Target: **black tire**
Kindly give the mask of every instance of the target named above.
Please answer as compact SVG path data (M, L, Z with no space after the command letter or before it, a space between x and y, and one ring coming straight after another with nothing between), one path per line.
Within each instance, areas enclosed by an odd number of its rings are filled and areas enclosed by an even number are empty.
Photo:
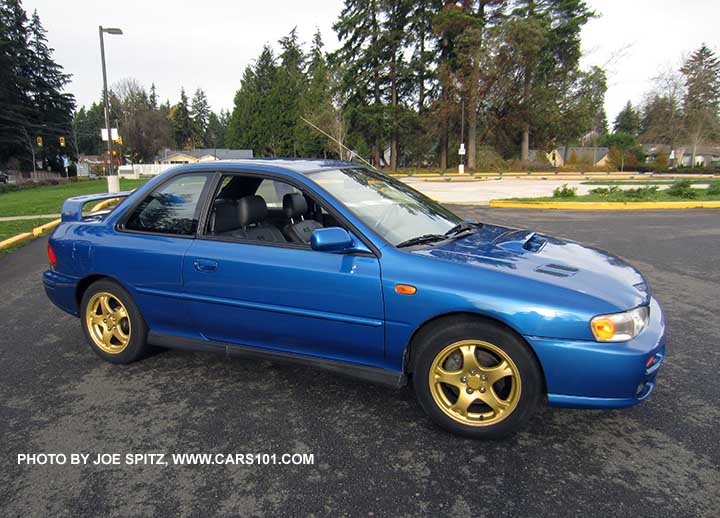
M109 279L102 279L89 286L83 294L80 307L80 315L81 325L85 336L92 350L100 357L109 362L117 364L127 364L138 360L147 354L149 347L147 343L148 328L137 306L128 291L117 283ZM120 302L126 311L129 328L129 338L123 349L112 353L102 349L95 341L88 323L88 305L95 296L104 293L111 294L115 299L114 303Z
M505 437L519 430L537 408L542 398L543 386L541 369L527 344L518 336L499 325L487 320L469 317L459 317L443 320L421 331L413 342L412 372L414 388L420 405L433 421L443 428L455 434L476 439L495 439ZM430 383L430 377L436 357L452 345L465 341L478 341L494 345L511 360L514 374L519 377L518 390L519 396L514 397L514 405L509 412L496 416L503 416L498 422L489 424L476 421L470 424L470 419L465 419L465 423L459 421L463 416L450 417L451 410L444 410L441 402L437 402ZM483 384L482 391L496 394L495 385L488 389ZM459 396L454 392L446 393L447 399ZM508 387L515 383L514 378L509 378ZM457 389L448 385L441 385L452 391ZM482 401L477 400L479 405L484 405ZM481 396L476 394L470 398Z

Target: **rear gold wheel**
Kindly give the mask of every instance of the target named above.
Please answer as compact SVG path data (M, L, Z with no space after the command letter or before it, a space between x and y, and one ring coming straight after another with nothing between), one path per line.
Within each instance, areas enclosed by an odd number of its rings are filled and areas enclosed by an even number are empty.
M101 279L89 286L82 296L80 308L82 327L88 341L94 352L107 361L120 364L130 363L144 356L148 349L147 344L148 328L138 308L129 292L119 284L109 279Z
M126 348L130 341L132 329L130 318L126 308L118 296L108 292L98 292L91 297L86 307L85 318L88 334L98 348L108 354L119 354Z

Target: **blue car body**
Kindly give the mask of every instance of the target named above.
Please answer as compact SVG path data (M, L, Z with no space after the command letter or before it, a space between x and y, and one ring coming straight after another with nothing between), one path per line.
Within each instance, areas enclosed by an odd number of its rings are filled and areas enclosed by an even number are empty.
M467 237L427 247L397 248L389 244L305 173L323 168L356 167L348 163L325 161L256 160L182 166L159 176L127 196L110 214L82 217L82 205L118 195L94 195L68 199L63 208L63 221L49 238L58 264L43 274L47 296L61 309L78 316L81 293L94 280L107 276L124 286L134 298L150 330L148 340L161 346L218 351L300 361L382 383L403 385L412 336L425 324L451 314L475 314L498 321L522 336L534 353L542 369L549 404L558 406L613 408L633 405L649 396L665 350L665 327L662 311L640 272L616 256L572 242L535 233L485 224ZM116 227L125 212L166 180L180 174L230 172L269 175L303 188L344 218L350 227L356 253L341 253L204 239L200 234L190 237L128 232ZM649 304L649 323L639 335L625 343L596 342L589 324L593 316L624 311ZM416 287L415 295L400 294L394 289L399 283Z

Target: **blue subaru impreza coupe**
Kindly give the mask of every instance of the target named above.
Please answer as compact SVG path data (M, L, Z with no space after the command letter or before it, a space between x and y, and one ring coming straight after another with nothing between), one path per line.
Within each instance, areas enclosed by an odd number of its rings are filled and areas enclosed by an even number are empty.
M294 361L375 382L401 387L410 379L422 407L437 424L455 433L476 438L500 437L518 429L545 398L553 406L603 408L627 407L648 398L664 355L665 329L662 311L640 272L614 255L540 233L466 221L406 185L379 172L352 163L314 160L250 160L178 166L131 193L80 196L65 201L61 222L48 241L49 270L43 275L47 296L62 309L79 317L90 347L104 360L125 364L141 358L150 345ZM84 205L121 196L115 209L84 214Z

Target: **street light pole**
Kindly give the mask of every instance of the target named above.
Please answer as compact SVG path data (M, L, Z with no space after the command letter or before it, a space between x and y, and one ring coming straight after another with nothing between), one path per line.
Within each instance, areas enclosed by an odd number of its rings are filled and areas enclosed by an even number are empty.
M115 28L104 28L99 25L99 32L103 82L103 89L104 111L105 125L107 130L108 166L109 167L107 180L108 184L108 192L119 192L119 177L113 172L112 135L110 124L109 103L106 68L104 45L104 33L122 35L122 30Z

